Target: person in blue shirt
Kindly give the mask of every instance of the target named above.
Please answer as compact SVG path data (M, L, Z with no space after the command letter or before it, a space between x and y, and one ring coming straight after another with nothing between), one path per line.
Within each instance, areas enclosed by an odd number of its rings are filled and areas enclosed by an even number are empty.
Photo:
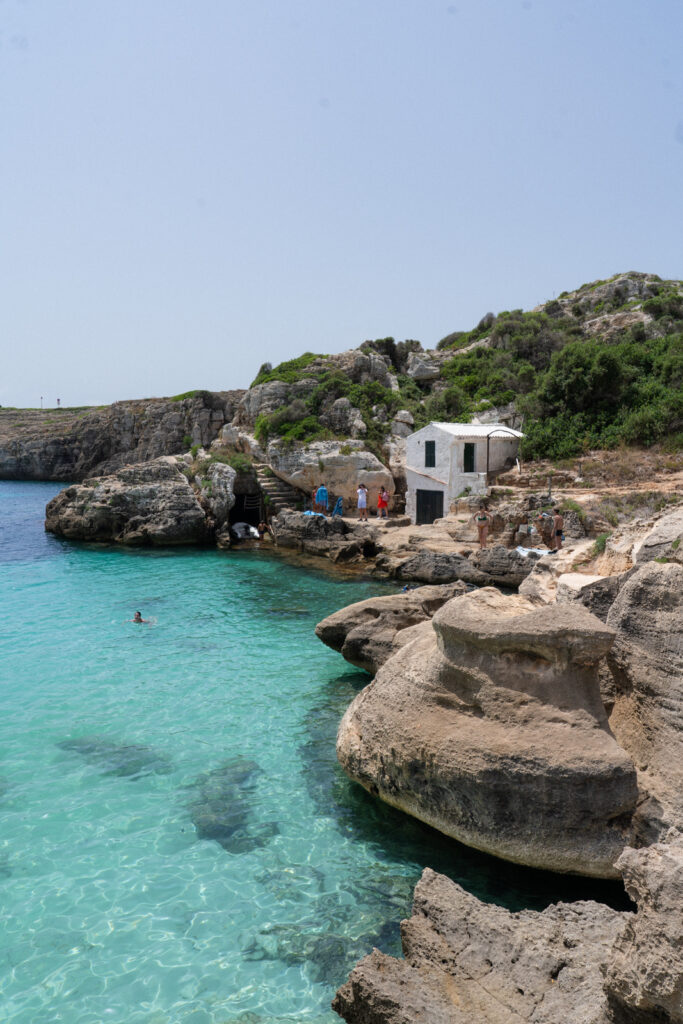
M318 486L315 496L316 511L323 513L327 513L328 509L328 492L326 487L322 484Z

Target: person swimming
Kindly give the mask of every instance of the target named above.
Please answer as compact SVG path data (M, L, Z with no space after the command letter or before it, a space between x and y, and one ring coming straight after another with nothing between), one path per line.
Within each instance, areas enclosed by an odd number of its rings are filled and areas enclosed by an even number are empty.
M143 619L140 611L135 611L133 619L129 620L129 621L140 624L149 624L149 620Z

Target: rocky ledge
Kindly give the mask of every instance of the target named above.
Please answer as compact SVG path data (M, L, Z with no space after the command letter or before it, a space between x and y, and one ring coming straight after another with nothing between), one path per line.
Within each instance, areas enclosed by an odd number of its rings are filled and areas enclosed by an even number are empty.
M468 845L515 862L552 870L615 878L614 862L631 839L630 824L637 797L636 766L610 733L600 694L597 665L614 643L614 632L579 605L537 609L521 597L504 597L491 587L448 601L433 617L431 629L396 652L380 669L373 682L356 697L340 724L337 747L339 761L348 775L381 798Z
M540 607L522 595L508 596L486 589L447 600L432 618L398 631L389 646L378 643L379 654L388 653L375 679L353 702L339 727L338 754L345 771L374 794L469 844L527 864L622 878L638 912L620 913L590 902L515 914L480 902L448 880L427 870L416 890L413 918L402 924L404 961L375 952L360 962L335 998L334 1009L351 1024L406 1024L418 1020L434 1024L580 1021L584 1024L683 1024L683 566L651 559L608 581L599 580L578 588L557 586L557 602ZM372 651L371 624L359 605L350 609L346 625L371 632L362 642ZM336 642L347 643L338 620Z
M110 541L133 545L160 545L201 543L213 538L216 527L224 523L234 500L231 484L236 472L222 463L211 467L214 480L211 498L214 514L210 519L211 505L202 506L186 475L181 470L183 463L172 457L162 457L150 462L124 467L112 475L94 479L66 488L47 504L45 529L63 538L96 541Z
M401 925L404 960L395 959L375 950L360 962L337 994L332 1008L350 1024L508 1024L672 1024L683 1022L683 920L681 916L683 848L658 846L642 851L629 850L618 862L628 891L637 904L637 913L621 913L591 901L551 906L541 913L530 911L515 913L481 902L444 876L426 869L416 889L412 917Z
M285 509L271 523L278 547L326 558L336 563L373 563L370 567L376 576L406 582L414 582L438 585L460 581L476 586L499 585L514 589L530 574L541 556L533 552L526 556L500 545L466 555L453 552L434 551L425 546L414 547L409 556L385 552L388 529L394 530L385 523L362 523L338 517L328 518Z
M346 607L324 619L316 626L316 634L323 643L342 654L345 659L355 666L374 674L395 651L418 635L418 631L428 625L435 612L447 601L468 591L467 585L459 581L450 584L417 588L409 592L366 599Z

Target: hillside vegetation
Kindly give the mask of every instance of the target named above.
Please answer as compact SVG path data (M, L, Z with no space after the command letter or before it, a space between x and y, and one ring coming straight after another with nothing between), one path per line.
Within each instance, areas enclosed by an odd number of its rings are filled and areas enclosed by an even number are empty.
M387 368L385 378L354 380L334 356L304 355L273 368L266 363L251 387L279 380L293 387L290 398L277 411L260 415L255 428L262 441L274 436L302 441L339 435L326 412L336 400L344 397L361 414L368 444L381 446L390 436L392 418L398 410L409 410L416 429L433 419L464 421L510 403L523 419L523 455L528 458L566 458L594 448L609 448L621 443L649 446L658 442L675 451L683 447L683 285L678 281L664 281L653 275L630 273L587 284L529 312L518 310L486 315L473 330L448 334L432 352L424 352L418 341L397 342L391 337L363 343L360 351L380 357ZM432 373L415 370L419 361Z

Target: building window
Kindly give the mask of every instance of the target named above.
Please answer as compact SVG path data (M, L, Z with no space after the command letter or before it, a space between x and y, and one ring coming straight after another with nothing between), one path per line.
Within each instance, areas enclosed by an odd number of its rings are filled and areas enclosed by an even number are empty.
M435 467L436 463L435 452L435 441L425 441L425 467Z

